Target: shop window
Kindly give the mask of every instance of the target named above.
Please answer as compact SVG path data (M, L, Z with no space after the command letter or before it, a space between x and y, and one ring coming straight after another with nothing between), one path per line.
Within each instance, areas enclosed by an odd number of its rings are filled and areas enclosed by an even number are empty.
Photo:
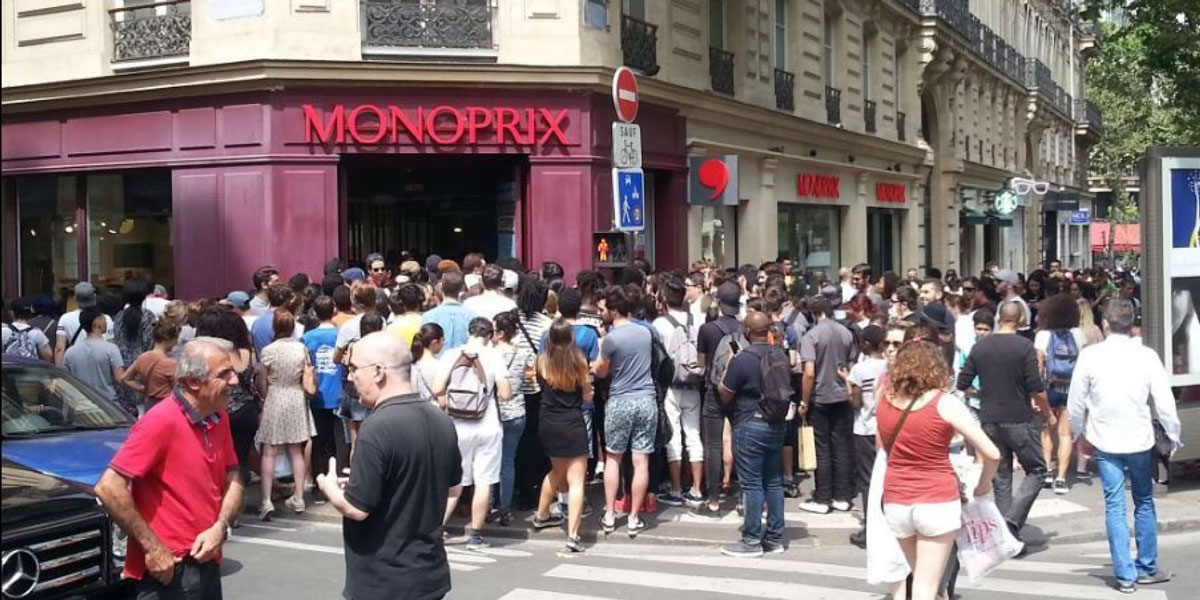
M722 267L736 266L734 246L736 207L718 206L705 206L700 208L701 254L700 258Z
M80 273L78 243L79 235L77 219L78 211L78 178L73 176L20 178L16 181L17 211L21 281L20 290L22 295L49 293L71 288L79 281Z
M86 179L88 231L88 275L97 288L122 286L129 278L144 277L171 289L174 283L172 234L170 225L172 209L170 171L161 170L116 174L89 175Z
M838 208L821 206L786 206L780 205L778 216L778 246L780 251L788 254L797 266L803 267L811 281L823 274L827 278L836 278L837 271L840 267L840 254L839 219Z

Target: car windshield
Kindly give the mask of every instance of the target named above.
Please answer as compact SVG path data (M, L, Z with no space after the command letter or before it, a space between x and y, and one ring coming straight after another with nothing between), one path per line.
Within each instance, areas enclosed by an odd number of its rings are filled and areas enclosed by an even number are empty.
M2 376L3 414L2 432L4 436L22 436L67 431L124 427L132 424L131 418L115 404L105 400L65 373L48 368L5 365Z

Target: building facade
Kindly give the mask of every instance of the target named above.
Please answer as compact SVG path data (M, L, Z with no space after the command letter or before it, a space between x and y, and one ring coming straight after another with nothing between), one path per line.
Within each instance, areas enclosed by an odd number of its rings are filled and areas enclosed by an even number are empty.
M330 255L358 258L371 251L517 256L528 264L555 259L572 272L594 266L593 234L613 229L611 77L622 63L639 72L646 231L631 236L634 252L667 269L703 256L727 265L766 261L784 253L814 271L869 261L878 271L936 267L976 271L989 260L1026 271L1051 255L1067 258L1087 236L1078 214L1089 202L1083 184L1088 148L1102 133L1098 114L1083 98L1082 65L1097 41L1064 3L1047 0L623 0L373 0L143 1L3 0L3 136L4 294L66 289L82 278L110 288L143 272L173 287L179 297L224 294L261 263L315 274ZM689 203L689 157L737 156L737 206ZM1019 197L1019 204L997 212L994 197L1016 177L1047 184Z

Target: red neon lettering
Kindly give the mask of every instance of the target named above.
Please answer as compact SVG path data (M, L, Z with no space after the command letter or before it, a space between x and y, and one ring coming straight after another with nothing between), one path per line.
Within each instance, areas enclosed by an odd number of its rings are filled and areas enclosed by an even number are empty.
M567 110L563 109L555 114L549 110L541 107L539 110L546 124L547 128L538 142L539 145L544 145L549 141L552 136L557 138L559 143L565 145L569 144L565 133L561 127L567 116Z
M881 202L892 202L901 203L905 202L906 196L906 191L904 186L899 184L877 183L877 199Z
M386 117L383 110L376 106L372 105L360 105L351 111L348 122L351 137L354 142L361 144L375 144L381 141L387 133L385 124L386 122ZM365 137L360 131L358 122L360 116L365 110L376 114L377 126L374 137L370 138Z
M535 110L532 108L525 109L527 144L532 145L537 141L536 131L537 127L537 123Z
M493 124L493 118L492 113L489 109L480 107L467 107L468 143L474 144L477 143L477 132L488 127ZM477 117L483 117L482 121Z
M840 179L835 176L831 176L808 174L800 174L797 179L797 195L803 197L807 197L830 198L835 199L840 197Z
M509 132L512 136L513 142L518 144L522 143L521 134L518 129L520 118L520 113L514 108L495 108L496 116L495 120L497 135L497 143L502 144L506 143L505 131ZM507 120L506 115L509 117Z
M391 118L390 127L390 141L395 144L398 140L398 137L401 127L408 132L409 136L415 144L422 144L425 142L424 129L424 111L422 107L418 107L415 121L409 119L408 115L398 107L390 105L389 110Z
M323 123L312 105L306 104L302 106L305 119L305 143L313 143L314 134L319 143L328 144L332 136L335 143L340 144L345 142L345 124L344 107L336 104L329 114L329 120Z
M427 114L426 121L426 130L431 140L437 144L446 145L452 145L458 143L464 133L465 125L463 116L459 111L452 107L443 105L434 108ZM438 117L442 113L448 113L453 115L455 123L455 130L453 135L448 138L439 137L439 132L436 126Z

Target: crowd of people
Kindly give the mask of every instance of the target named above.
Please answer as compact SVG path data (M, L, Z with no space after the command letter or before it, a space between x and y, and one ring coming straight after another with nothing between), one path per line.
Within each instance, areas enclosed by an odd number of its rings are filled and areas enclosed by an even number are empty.
M1164 579L1154 561L1150 449L1154 441L1145 400L1151 396L1168 440L1178 445L1179 424L1161 361L1140 343L1139 279L1131 272L1115 278L1102 269L1067 272L1057 260L1028 276L990 264L977 277L937 272L876 273L865 263L831 274L794 267L789 258L729 270L698 261L687 270L654 272L644 259L616 272L581 271L570 284L556 262L531 269L512 258L491 262L475 252L460 260L368 257L360 264L329 260L319 281L264 265L251 275L252 289L192 302L168 299L166 290L140 279L127 281L118 300L83 281L73 290L76 309L61 315L49 297L15 300L4 333L4 352L56 362L142 420L101 484L106 507L124 506L120 485L146 476L151 447L133 439L211 420L229 433L218 463L238 472L232 479L208 461L218 493L203 514L234 526L241 511L225 509L255 480L262 487L258 518L271 520L277 493L293 513L327 500L346 517L347 597L433 597L450 589L441 529L470 491L466 548L485 549L484 524L512 525L515 510L531 510L534 529L565 527L566 550L582 553L581 521L594 510L602 533L641 534L658 504L689 507L698 518L716 520L732 509L743 517L740 540L721 549L729 556L750 557L785 551L784 499L800 497L800 480L812 476L814 492L797 507L818 514L865 508L877 450L888 452L882 515L914 568L910 597L929 600L953 587L953 542L961 523L959 498L991 492L1017 538L1040 491L1067 492L1074 479L1098 472L1106 493L1115 572L1122 590ZM162 542L145 526L131 529L131 573L163 580ZM1124 523L1123 484L1127 467L1138 512L1136 565L1119 536ZM962 490L948 455L963 441L984 473L975 489ZM803 427L811 427L817 468L802 472ZM1143 359L1147 368L1118 382L1114 362ZM589 507L584 492L588 480L604 483L604 506ZM127 507L113 514L119 523L138 521ZM1020 463L1025 480L1014 482L1013 458ZM850 541L865 546L866 525Z

